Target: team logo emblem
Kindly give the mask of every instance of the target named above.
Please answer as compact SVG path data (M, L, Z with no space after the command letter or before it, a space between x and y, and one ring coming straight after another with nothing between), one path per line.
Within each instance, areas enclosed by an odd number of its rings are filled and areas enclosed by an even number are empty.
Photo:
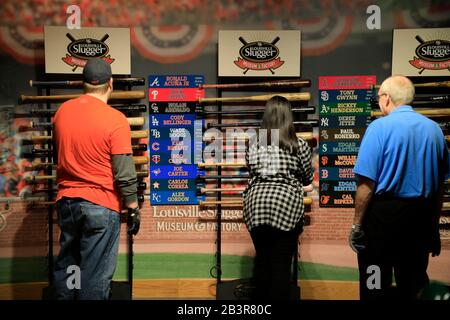
M270 43L262 41L258 41L249 43L242 37L239 37L239 39L243 45L239 52L240 57L234 63L235 65L244 70L243 73L246 74L248 70L260 71L269 70L272 74L276 73L273 70L278 68L285 63L279 57L279 49L274 45L281 39L277 37Z
M104 43L109 37L108 33L99 40L94 39L90 38L85 38L76 40L70 33L65 34L71 41L67 48L68 54L61 59L72 68L73 73L78 67L84 67L88 60L92 58L101 58L110 64L114 62L115 59L112 59L110 55L108 55L109 51L109 47Z
M416 68L421 70L417 73L421 74L425 70L437 70L450 69L450 41L437 39L438 40L424 41L420 36L416 36L416 39L420 44L415 51L416 56L413 57L413 60L410 60L409 63Z

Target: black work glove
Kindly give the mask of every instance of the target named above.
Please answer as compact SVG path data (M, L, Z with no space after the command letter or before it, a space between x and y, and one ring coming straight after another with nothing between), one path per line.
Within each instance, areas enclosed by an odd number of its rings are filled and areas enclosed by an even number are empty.
M361 225L355 223L352 227L349 237L349 244L352 249L355 253L361 253L366 247L366 239L364 231L361 229Z
M127 218L128 233L132 235L136 235L138 233L140 226L140 212L139 207L135 207L137 208L128 208L128 220Z
M430 250L432 257L439 256L441 251L441 242L439 230L439 224L432 233L431 238Z

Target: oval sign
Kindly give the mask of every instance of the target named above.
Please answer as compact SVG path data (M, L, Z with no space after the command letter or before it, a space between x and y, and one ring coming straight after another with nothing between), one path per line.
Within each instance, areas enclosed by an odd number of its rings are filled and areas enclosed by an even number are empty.
M266 42L259 41L257 42L252 42L245 45L240 49L239 53L245 60L253 62L267 62L275 59L279 54L279 49L274 45L270 43Z
M446 40L435 40L429 41L423 43L416 48L415 52L421 59L432 62L436 62L445 61L450 59L450 42Z
M98 40L87 38L83 39L77 40L68 45L67 49L69 53L75 57L82 59L91 58L100 58L106 55L109 51L109 47L104 43Z

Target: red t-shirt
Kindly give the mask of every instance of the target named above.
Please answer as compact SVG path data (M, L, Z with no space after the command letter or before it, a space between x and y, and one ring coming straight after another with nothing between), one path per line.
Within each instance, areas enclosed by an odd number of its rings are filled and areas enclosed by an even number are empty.
M70 100L61 105L54 116L54 137L57 153L57 178L58 188L57 201L63 197L76 198L81 198L115 211L120 211L120 196L114 185L114 181L111 154L132 154L130 127L126 118L123 114L100 100L89 95L82 95L81 97Z

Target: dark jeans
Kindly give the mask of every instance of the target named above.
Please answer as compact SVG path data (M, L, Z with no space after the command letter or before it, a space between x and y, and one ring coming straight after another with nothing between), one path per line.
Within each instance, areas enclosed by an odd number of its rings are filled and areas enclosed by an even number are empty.
M254 298L261 300L288 300L290 297L291 273L294 254L296 255L297 243L300 232L299 228L289 231L283 231L268 225L261 225L253 228L250 233L256 252L254 278L256 288Z
M420 293L428 283L427 271L429 252L429 244L431 225L431 214L432 206L428 200L420 199L402 199L375 197L370 204L362 225L367 238L367 248L358 255L358 259L360 279L360 296L361 300L389 299L393 298L406 299L417 299ZM376 273L371 265L380 268L378 273L381 277L377 279ZM392 287L392 275L395 275L396 289Z
M120 227L120 218L119 213L79 198L64 198L57 202L57 208L59 216L59 224L61 229L60 244L60 251L55 264L54 277L54 283L58 299L69 300L73 299L94 300L102 300L109 299L111 282L116 267L118 251ZM80 289L73 288L75 272L72 266L80 267Z

